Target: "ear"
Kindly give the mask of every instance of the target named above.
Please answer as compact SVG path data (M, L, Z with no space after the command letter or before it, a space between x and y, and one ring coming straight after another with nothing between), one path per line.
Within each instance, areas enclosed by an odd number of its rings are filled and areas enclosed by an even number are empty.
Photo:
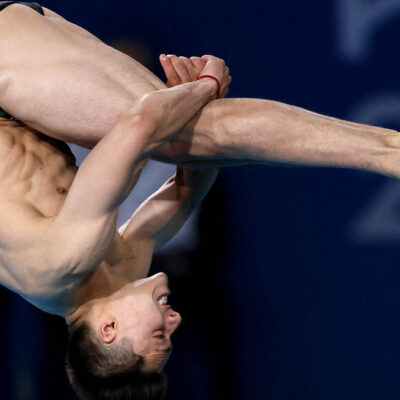
M102 323L99 329L99 337L102 342L108 344L112 343L116 338L117 334L117 324L115 320L116 319L109 319Z

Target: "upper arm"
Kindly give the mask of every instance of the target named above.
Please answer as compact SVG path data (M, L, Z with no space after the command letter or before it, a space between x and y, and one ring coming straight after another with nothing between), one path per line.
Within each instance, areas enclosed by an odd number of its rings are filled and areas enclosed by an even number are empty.
M197 171L189 171L178 168L176 175L165 182L163 186L156 192L142 203L135 212L130 220L120 228L120 232L125 239L130 242L146 240L153 243L154 247L157 248L161 246L173 237L183 225L193 211L200 203L203 198L208 191L215 179L216 175L215 171L204 173Z
M120 229L121 234L128 240L142 240L146 238L155 241L155 247L159 247L175 235L191 214L195 208L199 205L214 183L218 174L218 169L190 170L178 166L175 176L166 181L162 187L145 201L142 204L135 212L130 220L124 225Z
M0 248L12 273L18 273L18 280L24 280L27 274L34 276L44 274L54 280L77 279L81 278L103 261L114 239L118 207L133 187L138 174L143 166L142 153L145 140L140 132L140 124L135 124L129 119L114 129L99 142L82 163L61 209L57 216L48 218L43 216L32 206L24 202L12 200L0 204Z
M63 205L58 215L52 219L48 227L48 238L55 252L66 260L66 273L82 274L91 270L104 260L113 242L116 229L116 219L119 206L133 188L146 161L145 152L150 121L145 120L141 117L128 116L121 119L111 132L106 135L92 150L82 163L76 175Z
M29 204L18 201L10 201L0 203L0 267L1 271L0 278L4 284L26 294L50 286L64 285L81 279L102 261L115 231L115 221L111 222L110 229L104 229L104 221L96 221L92 223L84 221L61 221L54 217L45 217L39 211Z
M158 248L173 236L183 223L188 210L185 206L188 200L187 191L185 194L176 183L172 177L156 192L142 203L134 213L130 220L120 227L119 232L126 241L132 243L145 241L152 244L154 248Z

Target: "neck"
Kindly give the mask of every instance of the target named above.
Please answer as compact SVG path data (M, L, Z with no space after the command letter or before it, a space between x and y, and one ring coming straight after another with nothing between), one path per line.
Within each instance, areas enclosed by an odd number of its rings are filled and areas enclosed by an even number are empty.
M68 324L68 321L75 321L79 319L96 299L102 299L111 295L132 281L132 276L122 275L120 266L121 262L127 257L127 248L118 232L116 230L115 238L112 246L104 261L93 271L83 278L75 289L71 307L63 314Z
M126 278L122 277L115 272L104 262L96 269L96 270L87 275L80 283L75 292L74 307L65 313L65 318L68 325L77 323L95 303L98 303L116 292L126 285L130 283Z

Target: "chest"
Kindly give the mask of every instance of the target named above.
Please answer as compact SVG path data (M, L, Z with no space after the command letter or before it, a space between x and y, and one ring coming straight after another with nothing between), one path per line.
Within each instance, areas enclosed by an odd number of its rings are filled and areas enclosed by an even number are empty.
M75 164L75 159L66 144L50 139L45 140L39 135L34 134L27 129L18 128L14 129L0 129L0 197L25 201L29 203L46 216L52 216L57 215L63 204L78 168Z

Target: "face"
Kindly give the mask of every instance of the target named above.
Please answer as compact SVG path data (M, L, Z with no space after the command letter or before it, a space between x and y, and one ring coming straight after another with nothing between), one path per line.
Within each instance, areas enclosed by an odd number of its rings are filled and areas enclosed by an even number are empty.
M168 286L168 278L163 272L150 277L136 281L120 290L112 300L108 309L110 317L102 323L101 329L106 328L112 335L114 341L125 337L132 342L133 351L144 358L143 371L161 371L165 364L172 350L171 336L181 322L181 316L167 304L167 297L170 293Z

